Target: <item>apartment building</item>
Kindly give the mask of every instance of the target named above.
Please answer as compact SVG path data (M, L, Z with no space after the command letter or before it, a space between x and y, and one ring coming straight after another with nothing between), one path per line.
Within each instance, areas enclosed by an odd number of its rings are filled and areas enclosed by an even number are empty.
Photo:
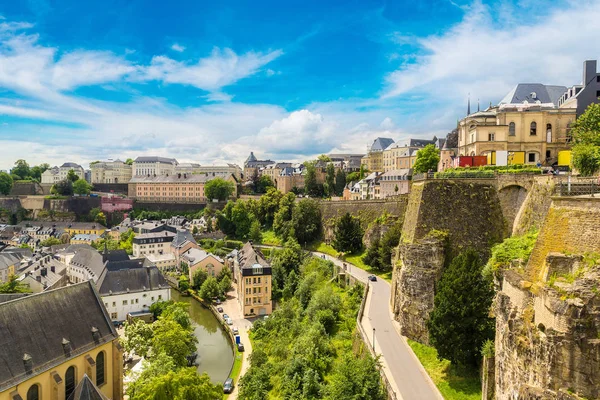
M140 201L167 203L203 203L207 200L205 196L204 188L206 183L213 178L202 174L178 174L172 175L165 175L135 176L130 180L128 189L129 197L134 198ZM234 184L234 192L231 196L236 196L236 181L234 177L230 175L227 179Z
M83 168L79 165L75 163L71 162L66 162L59 167L55 166L43 172L41 176L41 184L53 184L57 183L62 180L66 179L70 170L73 170L77 176L81 179L85 179L85 172Z
M374 141L370 147L369 147L367 155L361 159L361 163L366 166L367 169L372 172L384 172L384 164L383 160L384 150L394 143L394 140L390 138L386 138L378 137Z
M122 161L117 159L118 160L112 160L96 162L90 164L91 174L91 183L94 184L127 183L131 179L133 172L133 166Z
M133 176L163 176L172 175L175 173L175 169L178 164L177 160L172 158L159 157L155 156L142 156L135 159L132 166Z
M170 253L170 247L176 234L169 231L164 231L160 232L155 232L136 235L133 239L132 248L134 257L143 257L151 254L162 255L160 254Z
M234 276L237 282L238 292L238 299L241 308L245 316L260 315L268 315L272 313L271 289L272 281L271 277L272 273L271 267L262 254L259 249L253 247L251 243L247 242L237 254L237 256L234 260Z

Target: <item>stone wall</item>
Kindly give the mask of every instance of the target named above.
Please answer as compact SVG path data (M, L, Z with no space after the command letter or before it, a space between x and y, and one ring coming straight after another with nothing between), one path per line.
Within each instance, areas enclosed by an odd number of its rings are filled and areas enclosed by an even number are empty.
M40 184L36 182L15 182L11 190L10 195L13 196L36 195L40 195L44 194L44 190Z
M551 198L554 191L556 179L550 176L537 176L534 180L533 184L530 189L525 200L520 208L515 215L512 231L513 235L522 235L533 229L540 229L545 219L551 204Z
M205 203L157 203L134 201L134 210L158 211L179 212L183 213L197 212L205 208L208 205Z

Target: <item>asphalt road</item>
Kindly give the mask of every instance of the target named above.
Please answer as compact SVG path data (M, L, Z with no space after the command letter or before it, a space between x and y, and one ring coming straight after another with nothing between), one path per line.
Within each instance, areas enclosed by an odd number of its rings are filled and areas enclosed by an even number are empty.
M375 352L382 355L388 365L395 383L401 395L403 400L430 400L443 399L406 342L393 325L393 318L390 308L391 285L381 278L374 282L368 281L368 272L347 263L349 267L349 273L358 279L371 285L371 298L370 305L364 312L363 320L368 319L371 327L375 327ZM332 257L325 255L326 259L333 261L337 266L344 263ZM372 336L372 329L365 333ZM314 252L319 257L325 254ZM373 338L368 338L372 342Z

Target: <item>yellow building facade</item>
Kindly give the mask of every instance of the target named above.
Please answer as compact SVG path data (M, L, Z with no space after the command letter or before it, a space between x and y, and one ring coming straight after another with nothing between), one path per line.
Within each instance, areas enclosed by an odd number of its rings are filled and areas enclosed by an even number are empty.
M176 203L202 203L207 201L205 194L205 185L212 178L205 175L193 174L184 174L186 173L167 176L135 176L130 180L128 190L129 196L141 201L153 202ZM232 196L235 197L237 189L237 182L231 174L226 180L233 183L234 189Z
M271 277L272 273L271 267L260 251L254 248L248 241L238 253L237 257L234 261L234 276L237 282L238 292L238 299L241 308L245 316L262 315L268 315L272 313L272 304L271 297L272 281Z

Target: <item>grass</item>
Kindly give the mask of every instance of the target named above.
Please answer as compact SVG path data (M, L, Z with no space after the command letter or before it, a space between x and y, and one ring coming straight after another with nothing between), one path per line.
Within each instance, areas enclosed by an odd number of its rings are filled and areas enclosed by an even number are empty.
M389 282L391 282L392 278L392 271L385 272L377 271L373 269L369 266L364 263L362 259L365 253L366 253L366 249L362 249L361 252L354 254L346 254L344 257L344 261L350 263L359 268L364 270L369 273L376 275ZM308 247L309 250L323 253L334 257L338 257L338 252L330 245L328 245L323 242L319 242L313 244Z
M277 246L281 246L282 244L282 239L277 236L276 235L273 230L268 230L262 233L262 244L264 245Z
M229 377L233 379L235 385L237 386L239 383L239 376L241 371L243 359L243 354L237 350L237 346L235 344L234 347L234 363L230 374ZM224 394L223 399L225 399L229 398L230 394Z
M44 197L46 198L44 199L66 199L70 198L68 196L56 195L48 195Z
M452 366L448 360L439 360L437 357L437 351L433 348L408 339L408 343L442 395L444 399L451 400L480 400L482 395L481 392L481 382L477 371L460 371L456 368Z

